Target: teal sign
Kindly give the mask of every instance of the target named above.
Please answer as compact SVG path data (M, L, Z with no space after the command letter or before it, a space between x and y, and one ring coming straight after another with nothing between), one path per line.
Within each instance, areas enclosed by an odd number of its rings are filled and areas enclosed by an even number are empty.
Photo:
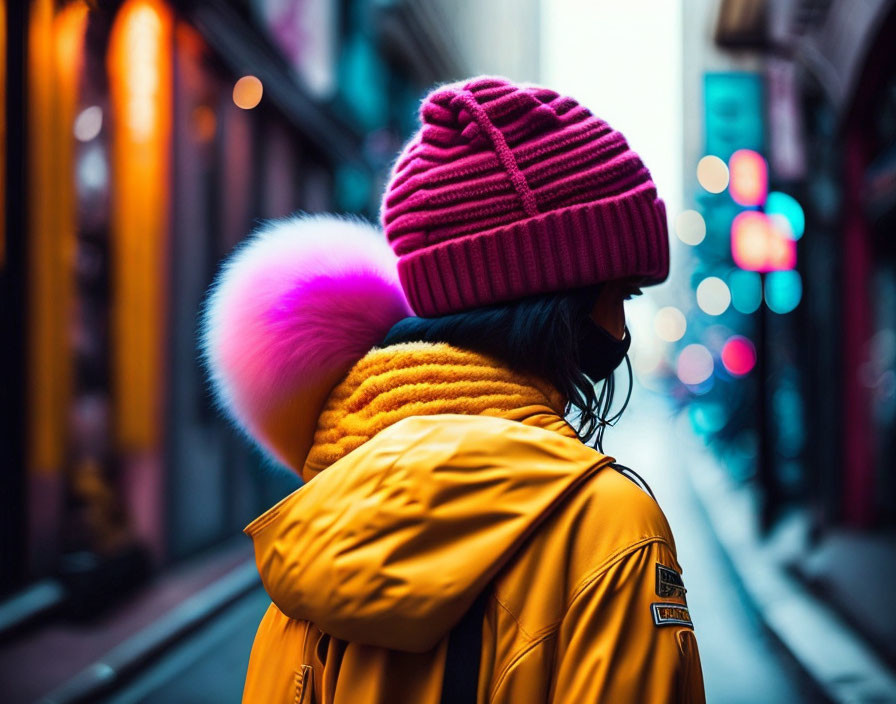
M704 73L705 136L706 140L704 153L717 156L727 162L733 152L739 149L750 149L764 154L763 84L760 74L745 72Z

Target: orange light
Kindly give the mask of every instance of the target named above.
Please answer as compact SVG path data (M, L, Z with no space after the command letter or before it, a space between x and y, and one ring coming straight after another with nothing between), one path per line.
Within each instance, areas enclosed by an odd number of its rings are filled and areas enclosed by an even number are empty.
M73 292L72 263L76 246L77 204L74 183L74 141L72 129L78 106L88 9L85 2L68 3L57 12L53 0L36 0L29 3L28 30L27 106L29 115L27 204L29 225L26 243L28 248L28 419L28 467L35 474L54 474L63 468L67 449L72 377L70 341L66 334L70 322Z
M151 2L133 2L123 8L118 19L121 43L127 48L117 58L119 71L124 79L126 95L123 116L134 137L140 140L150 139L160 118L159 112L162 107L159 100L161 88L161 71L165 48L161 42L163 27L159 12Z
M764 203L767 195L768 187L768 173L766 161L760 154L752 150L742 149L734 152L729 159L729 169L730 179L728 187L733 200L742 206L757 206Z
M247 110L254 108L260 103L263 92L263 86L260 80L256 77L252 75L247 75L239 79L235 84L233 90L233 100L236 105L241 108Z
M745 270L763 272L791 269L796 266L796 242L784 234L767 215L757 211L745 211L736 216L731 226L731 250L733 258L738 267Z
M125 451L153 451L160 439L164 357L168 231L172 96L171 46L173 41L173 21L170 9L160 0L126 0L119 10L110 35L108 57L110 100L112 113L111 146L113 187L111 208L112 344L113 399L117 443Z

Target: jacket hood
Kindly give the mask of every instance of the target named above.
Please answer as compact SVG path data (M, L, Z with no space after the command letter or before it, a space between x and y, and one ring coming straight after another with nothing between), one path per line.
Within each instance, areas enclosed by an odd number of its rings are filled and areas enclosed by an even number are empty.
M546 428L498 417L446 414L409 417L394 423L314 477L311 481L251 523L245 530L254 540L258 569L271 600L287 617L314 622L321 630L337 638L397 650L423 652L437 645L551 508L602 467L613 461L571 437Z

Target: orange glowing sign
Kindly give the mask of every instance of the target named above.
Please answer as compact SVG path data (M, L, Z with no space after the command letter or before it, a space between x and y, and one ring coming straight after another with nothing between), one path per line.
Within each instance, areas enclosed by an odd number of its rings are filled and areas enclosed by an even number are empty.
M173 78L171 49L173 33L173 13L163 0L126 0L119 9L112 27L107 58L111 116L111 171L114 181L111 204L112 303L111 330L113 393L116 425L115 434L119 446L130 451L148 451L158 446L162 423L157 411L162 405L160 389L164 389L164 349L160 341L166 339L168 229Z
M736 216L731 226L731 246L732 256L737 266L744 270L766 272L793 269L796 265L796 242L779 229L773 220L763 213L756 211L745 211Z
M733 152L729 160L729 169L730 177L728 189L733 200L742 206L756 206L764 204L768 190L768 170L766 161L760 154L752 150L743 149Z
M27 247L27 372L28 414L27 461L29 469L37 475L59 473L68 460L72 382L71 341L66 333L71 327L74 287L72 255L77 249L77 198L75 188L75 142L71 135L81 95L80 78L82 73L89 8L85 2L71 2L58 9L52 0L35 0L28 4L27 108L29 124L26 146L28 163L26 188L28 220L28 230L23 242ZM0 3L4 9L10 4Z

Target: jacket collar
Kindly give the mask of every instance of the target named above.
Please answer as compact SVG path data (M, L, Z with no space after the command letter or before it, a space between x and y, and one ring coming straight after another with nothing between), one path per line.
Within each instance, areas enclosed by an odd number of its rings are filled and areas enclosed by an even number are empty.
M556 431L570 438L576 438L575 432L563 418L565 398L555 387L540 378L516 372L492 357L441 343L414 342L374 349L357 363L331 393L319 419L312 446L301 475L306 482L389 426L409 417L451 414L495 416Z

